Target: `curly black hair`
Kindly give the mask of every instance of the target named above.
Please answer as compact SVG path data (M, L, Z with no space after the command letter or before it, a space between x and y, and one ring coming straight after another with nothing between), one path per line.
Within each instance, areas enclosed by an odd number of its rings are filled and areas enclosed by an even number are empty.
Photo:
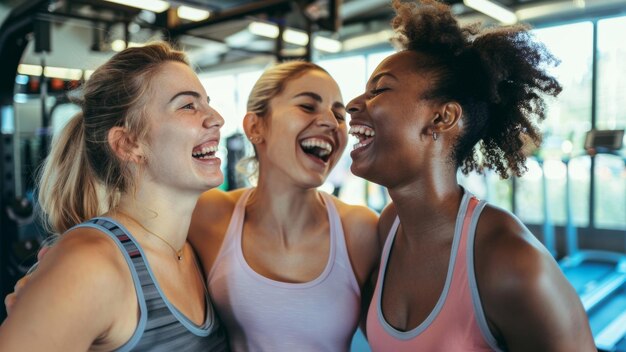
M494 169L502 178L507 178L512 174L520 177L526 170L525 144L530 142L539 147L542 137L536 124L546 118L546 94L555 97L563 90L558 81L545 70L550 66L560 63L541 42L536 41L526 25L518 25L483 28L479 23L461 27L450 11L450 7L436 0L420 0L416 2L404 2L393 0L392 5L397 13L391 24L397 34L395 40L403 50L409 50L421 53L419 67L433 77L432 87L424 98L442 101L457 101L463 108L464 130L455 143L451 157L465 175L473 170L480 172L485 168ZM477 149L481 150L482 158L478 156Z

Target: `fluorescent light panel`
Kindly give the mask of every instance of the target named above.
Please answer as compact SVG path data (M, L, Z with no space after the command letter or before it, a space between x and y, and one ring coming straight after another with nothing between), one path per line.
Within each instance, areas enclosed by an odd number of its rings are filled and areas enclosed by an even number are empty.
M118 40L114 40L111 44L111 49L114 51L119 52L123 50L127 47L125 41L121 39L116 39ZM129 49L131 47L139 47L144 45L140 43L130 42L128 44Z
M36 76L40 76L42 72L42 67L38 65L22 64L21 63L18 67L18 73L24 75Z
M465 5L485 14L505 24L515 24L518 20L516 14L508 9L488 0L464 0L463 2Z
M44 76L54 78L59 78L67 80L77 80L81 79L82 75L82 69L73 69L57 67L46 66L44 69Z
M177 12L178 17L184 19L195 22L204 20L210 18L210 12L208 11L195 8L183 5L183 6L178 7Z
M279 33L279 29L276 25L262 22L252 22L248 27L248 29L252 34L274 39L278 37ZM335 53L341 51L342 47L341 42L333 39L317 36L314 40L313 45L316 49L328 52ZM308 35L304 32L287 28L283 31L283 40L289 43L302 46L307 45L309 41Z
M51 78L58 78L66 80L79 80L82 78L83 72L81 69L74 69L50 66L46 66L43 70L44 76ZM42 67L38 65L20 64L18 67L18 73L24 75L36 76L40 76L42 72Z
M279 33L279 29L276 25L260 22L253 22L248 26L248 30L253 34L270 38L277 38Z
M168 9L170 5L167 1L157 0L104 0L106 1L123 5L137 8L150 11L157 13L160 13Z

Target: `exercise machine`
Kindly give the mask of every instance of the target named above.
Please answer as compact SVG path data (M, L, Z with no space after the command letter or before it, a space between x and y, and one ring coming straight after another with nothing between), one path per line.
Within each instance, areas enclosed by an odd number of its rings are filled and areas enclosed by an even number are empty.
M571 205L571 189L569 173L569 160L566 159L566 212L567 216L566 225L566 255L559 263L561 268L576 290L580 297L586 311L590 310L626 282L626 253L604 251L598 250L580 250L578 244L578 236L573 220ZM624 130L592 130L587 133L585 144L585 149L590 153L613 153L622 148Z

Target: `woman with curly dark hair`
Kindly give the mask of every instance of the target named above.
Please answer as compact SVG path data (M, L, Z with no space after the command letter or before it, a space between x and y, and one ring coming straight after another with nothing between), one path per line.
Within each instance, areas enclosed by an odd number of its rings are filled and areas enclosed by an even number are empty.
M422 0L418 4L396 1L392 3L398 14L392 22L403 50L385 59L370 77L366 92L349 103L348 110L352 116L350 133L359 139L352 152L352 171L357 175L387 187L393 202L381 214L379 232L385 245L367 320L367 336L374 351L474 351L497 350L522 351L595 351L586 315L576 294L549 253L514 215L479 200L459 185L456 174L459 168L465 173L491 167L501 176L520 175L525 171L524 143L540 144L541 136L536 123L546 118L544 95L558 96L562 86L544 70L557 61L544 46L534 40L527 27L519 25L481 30L478 26L460 27L447 6L434 0Z

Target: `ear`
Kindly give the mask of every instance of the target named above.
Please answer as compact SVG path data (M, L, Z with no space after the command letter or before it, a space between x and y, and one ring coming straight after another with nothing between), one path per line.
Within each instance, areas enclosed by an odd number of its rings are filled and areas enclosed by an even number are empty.
M243 124L244 130L247 137L254 145L259 144L263 142L264 131L265 129L264 121L256 113L252 112L247 112L244 117Z
M433 120L433 131L431 132L440 133L445 132L450 130L458 125L462 115L462 108L459 103L455 102L448 102L441 106L435 113Z
M143 162L144 158L144 154L141 145L133 138L128 134L127 130L123 127L116 126L110 129L108 133L107 139L110 147L117 157L124 161L130 161L138 164Z

